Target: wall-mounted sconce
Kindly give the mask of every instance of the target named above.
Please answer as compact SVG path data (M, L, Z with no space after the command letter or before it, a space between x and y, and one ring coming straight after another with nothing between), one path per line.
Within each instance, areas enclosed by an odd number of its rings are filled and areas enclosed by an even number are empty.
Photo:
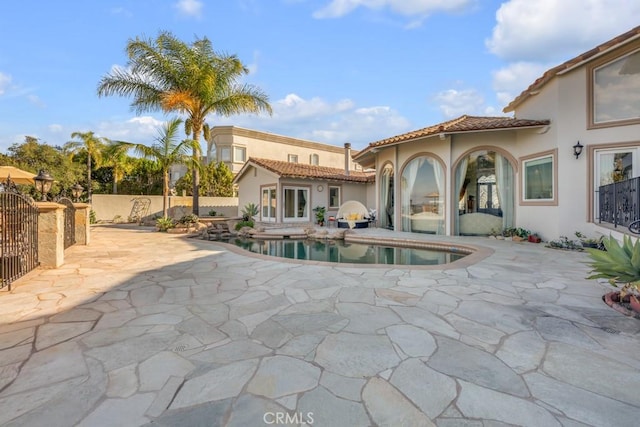
M581 145L579 141L573 146L573 151L576 158L577 160L581 154L583 149L583 145Z

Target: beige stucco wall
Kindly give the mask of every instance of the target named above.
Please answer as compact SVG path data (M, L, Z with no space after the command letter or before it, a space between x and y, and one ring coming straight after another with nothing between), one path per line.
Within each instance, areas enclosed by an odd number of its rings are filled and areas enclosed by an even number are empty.
M541 207L521 206L518 211L518 219L524 224L532 224L532 228L543 230L545 237L554 239L561 235L572 237L576 230L591 235L598 229L588 218L593 208L593 196L589 190L595 166L595 159L590 159L589 150L596 146L604 148L631 143L640 146L640 125L636 124L595 129L588 129L588 102L587 67L583 66L558 77L545 86L539 94L530 98L517 109L517 116L521 118L548 118L552 122L548 133L541 135L521 135L519 142L521 149L521 155L542 151L548 147L558 148L558 207ZM584 147L582 155L577 160L573 154L573 146L579 141Z
M288 161L288 154L298 155L298 163L305 164L310 164L310 156L318 153L320 166L340 168L345 168L345 147L326 144L268 133L230 126L221 126L212 128L212 142L208 144L207 157L210 161L222 161L221 154L223 147L246 147L246 158L253 157L284 161ZM231 151L232 161L227 163L234 174L240 170L245 162L233 160L233 148ZM349 158L349 166L350 170L362 169Z
M158 195L150 196L95 194L92 197L92 210L95 212L97 221L127 221L132 214L132 210L134 205L134 199L139 197L149 199L151 203L146 217L152 218L155 216L162 216L163 204L163 197ZM238 198L232 197L199 197L200 204L199 211L201 216L207 216L210 210L216 210L219 215L234 217L238 215ZM192 214L192 197L170 196L169 198L170 216L176 219L188 214Z

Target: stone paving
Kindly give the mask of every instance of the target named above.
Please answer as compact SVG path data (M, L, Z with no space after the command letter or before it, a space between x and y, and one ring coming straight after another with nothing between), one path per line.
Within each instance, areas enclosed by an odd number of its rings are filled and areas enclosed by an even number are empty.
M254 426L277 425L347 426L632 426L640 414L640 321L624 317L601 302L606 285L586 279L586 254L548 249L540 245L461 237L455 241L487 247L494 253L479 262L459 268L352 267L304 264L244 256L217 243L135 227L93 226L91 244L67 249L65 266L56 270L39 270L16 282L12 292L0 291L0 426ZM357 231L372 236L402 236L381 230Z

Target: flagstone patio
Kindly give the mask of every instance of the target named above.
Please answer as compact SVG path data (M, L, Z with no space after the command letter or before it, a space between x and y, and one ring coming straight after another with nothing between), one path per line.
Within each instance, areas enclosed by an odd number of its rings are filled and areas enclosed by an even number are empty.
M640 409L640 321L625 317L606 306L600 299L607 286L587 279L586 254L549 249L541 245L484 239L423 236L417 238L457 242L489 248L494 253L476 263L453 268L374 267L306 264L246 256L221 244L129 226L95 226L90 245L68 248L62 269L35 271L14 284L12 292L0 291L0 424L7 426L201 426L311 425L316 426L490 426L502 425L545 426L635 426ZM373 237L408 236L402 233L363 229L356 232Z

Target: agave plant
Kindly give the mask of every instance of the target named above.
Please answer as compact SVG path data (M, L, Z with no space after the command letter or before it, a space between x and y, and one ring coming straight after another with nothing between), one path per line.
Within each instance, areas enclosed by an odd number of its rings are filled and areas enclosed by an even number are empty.
M589 264L593 269L588 279L597 279L601 278L608 279L609 283L616 288L621 284L620 297L622 298L629 295L637 299L640 295L640 239L633 244L630 237L625 235L623 239L622 245L614 238L610 236L601 240L606 250L606 251L590 248L586 249L592 260Z

